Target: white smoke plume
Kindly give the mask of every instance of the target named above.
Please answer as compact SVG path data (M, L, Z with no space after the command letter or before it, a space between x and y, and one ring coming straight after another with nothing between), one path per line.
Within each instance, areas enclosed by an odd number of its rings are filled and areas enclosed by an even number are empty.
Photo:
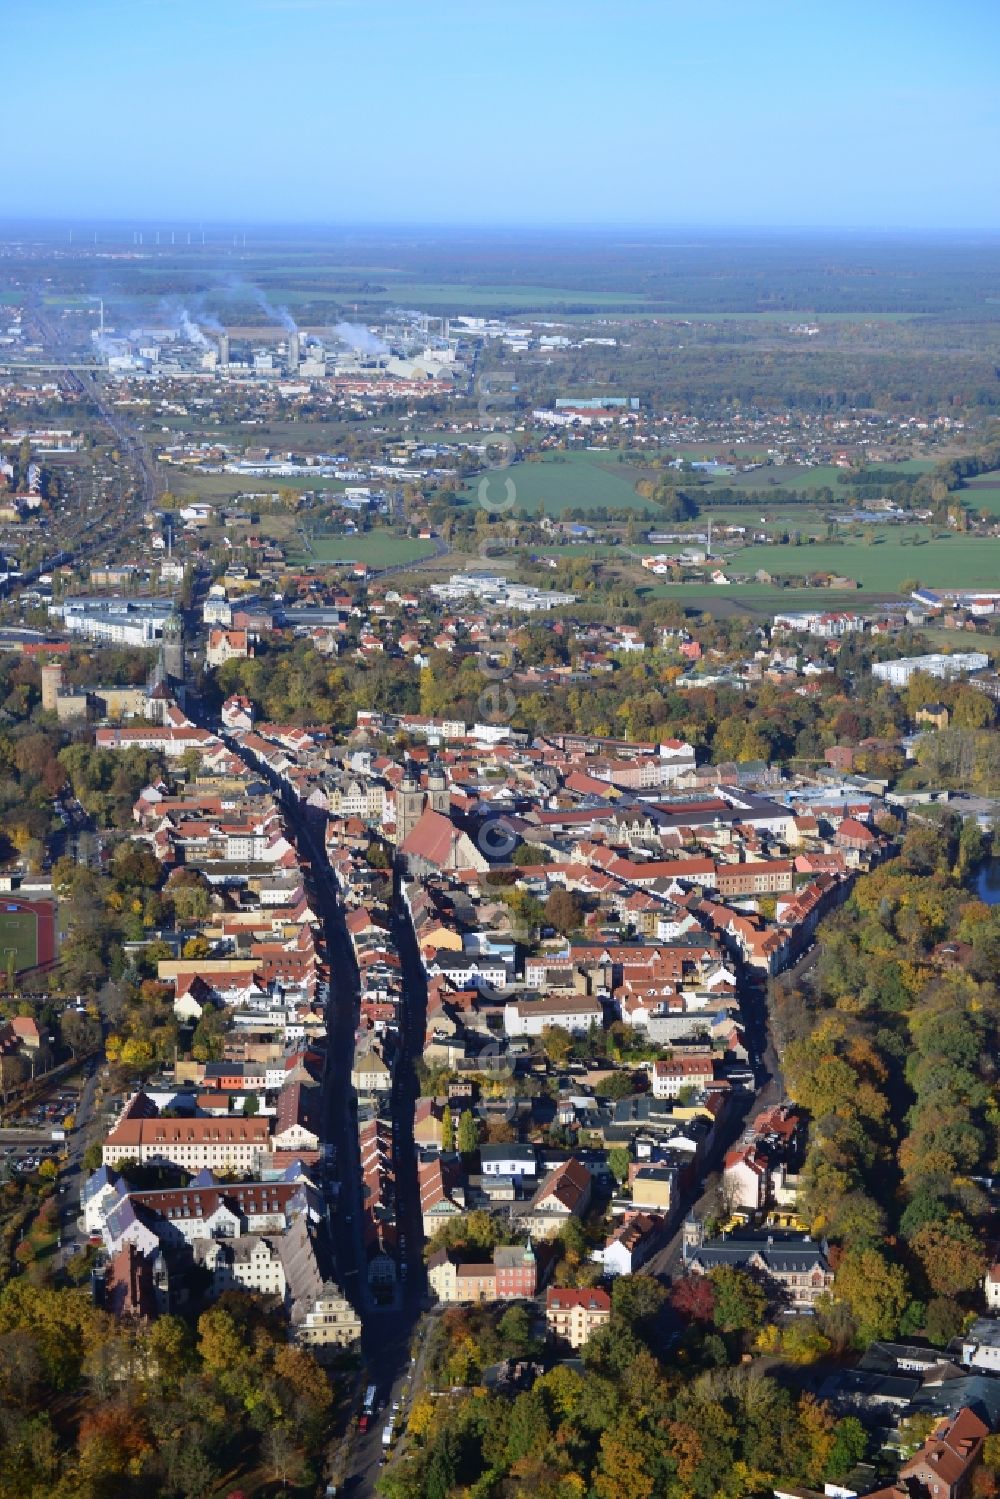
M297 324L285 306L277 307L271 303L259 287L248 285L248 289L254 299L267 316L284 328L286 332L293 333L298 332Z
M211 346L201 329L194 321L186 308L182 306L179 317L179 329L184 338L190 343L200 348L207 349Z
M340 322L335 325L333 332L341 342L360 353L375 355L385 354L389 352L387 345L366 326L346 322Z

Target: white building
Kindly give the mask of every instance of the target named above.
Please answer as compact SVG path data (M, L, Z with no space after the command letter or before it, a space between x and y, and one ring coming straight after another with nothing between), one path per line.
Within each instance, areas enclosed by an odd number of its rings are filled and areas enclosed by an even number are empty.
M948 654L934 653L872 664L872 673L875 678L896 687L905 687L913 675L918 672L939 678L951 678L987 669L990 663L990 657L984 652L973 651Z
M119 645L148 646L158 645L162 641L168 625L176 617L173 602L167 599L124 599L108 597L79 597L65 599L61 604L50 606L50 614L61 615L66 632Z

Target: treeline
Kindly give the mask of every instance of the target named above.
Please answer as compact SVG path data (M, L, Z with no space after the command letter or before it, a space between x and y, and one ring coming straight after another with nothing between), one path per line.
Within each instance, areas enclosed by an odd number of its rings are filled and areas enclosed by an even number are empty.
M819 961L811 990L785 979L772 986L772 1020L790 1093L811 1115L808 1150L799 1191L799 1210L813 1229L831 1238L839 1259L833 1300L819 1319L822 1331L839 1345L921 1332L939 1344L959 1331L986 1267L990 1205L976 1179L999 1170L995 1059L1000 1019L1000 911L971 898L964 881L984 850L977 824L947 815L931 822L914 820L898 856L858 881L846 906L823 924ZM962 943L956 958L939 944Z
M1000 410L1000 388L990 350L972 350L961 354L938 349L901 346L886 348L773 347L763 350L757 337L736 338L727 326L724 342L697 341L690 335L681 345L601 351L601 364L595 369L593 355L580 367L579 378L635 397L654 409L682 410L699 417L747 410L788 411L819 415L866 411L954 414L957 409L988 413ZM526 403L544 404L557 395L551 371L527 357L518 362L518 385ZM568 384L572 382L572 368L563 371Z

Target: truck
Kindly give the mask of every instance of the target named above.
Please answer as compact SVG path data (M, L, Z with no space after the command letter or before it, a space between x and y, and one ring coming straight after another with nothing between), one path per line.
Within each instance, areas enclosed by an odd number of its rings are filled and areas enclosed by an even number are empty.
M377 1395L376 1385L370 1385L366 1391L359 1420L359 1432L366 1432L376 1411Z
M387 1449L391 1446L393 1439L393 1421L391 1418L383 1429L381 1441L383 1449Z

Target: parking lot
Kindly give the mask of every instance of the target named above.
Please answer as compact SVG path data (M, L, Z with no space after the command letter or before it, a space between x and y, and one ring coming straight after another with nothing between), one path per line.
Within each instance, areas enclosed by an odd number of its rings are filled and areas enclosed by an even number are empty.
M58 1160L61 1147L57 1144L50 1146L0 1146L0 1169L19 1175L29 1175L36 1171L45 1160Z

